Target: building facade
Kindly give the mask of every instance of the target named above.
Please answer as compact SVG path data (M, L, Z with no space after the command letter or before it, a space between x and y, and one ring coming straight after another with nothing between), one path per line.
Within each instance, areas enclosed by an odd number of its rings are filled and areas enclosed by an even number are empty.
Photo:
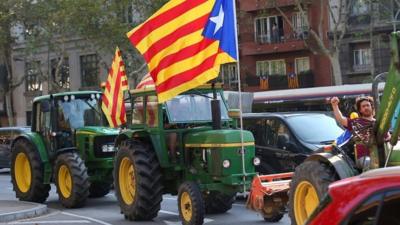
M62 53L64 58L62 64L58 67L60 71L56 76L55 72L58 62L60 62L60 56L54 52L50 51L46 45L39 48L33 56L27 56L25 52L26 43L21 41L13 47L12 56L12 67L14 80L23 80L22 84L13 90L13 104L15 121L17 126L31 125L32 103L33 99L37 96L48 94L53 92L87 90L101 90L100 83L106 80L107 72L107 68L101 65L99 53L85 47L84 41L78 38L70 38L65 44L65 51ZM101 57L111 63L111 56L107 56L103 54ZM55 81L51 84L49 80ZM52 85L56 85L56 89Z
M399 28L399 7L394 0L382 0L373 2L365 0L353 0L349 14L348 27L347 32L342 41L340 56L340 61L343 79L344 84L368 83L372 81L373 77L383 72L387 72L389 68L391 55L390 50L390 33Z
M238 25L241 80L243 84L243 90L248 91L259 91L283 89L332 85L331 70L329 59L323 56L313 54L305 44L304 39L309 38L309 26L318 31L319 21L320 17L327 18L327 10L320 12L319 1L308 1L304 6L306 16L302 16L296 5L296 0L278 0L274 1L266 0L238 0ZM223 66L220 79L224 81L225 86L229 89L235 89L237 82L233 73L237 71L236 66L232 64ZM324 33L327 34L329 27L328 20L323 20L322 24ZM323 40L328 45L328 34ZM284 16L276 8L277 6L284 14ZM309 18L306 22L304 18Z

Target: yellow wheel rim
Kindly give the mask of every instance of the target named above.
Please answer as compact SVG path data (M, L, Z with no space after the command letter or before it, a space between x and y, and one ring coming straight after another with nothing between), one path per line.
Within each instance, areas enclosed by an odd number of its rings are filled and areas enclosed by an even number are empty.
M58 174L58 183L59 189L64 198L68 198L71 196L72 186L72 178L69 170L67 166L66 165L62 165L59 169Z
M316 208L317 207L319 203L319 199L316 190L312 184L307 181L302 181L297 187L295 191L294 202L294 210L296 222L299 225L301 225L305 223L307 219Z
M131 161L128 157L126 157L122 159L122 160L119 167L119 187L121 194L123 200L126 205L129 205L133 203L136 195L136 186L135 169Z
M26 154L22 152L17 155L14 167L15 173L15 179L19 190L24 193L28 192L31 186L32 176L30 163L28 158Z
M181 213L183 218L186 222L190 222L192 218L192 211L193 207L192 206L192 202L190 196L187 192L183 192L181 196L180 203Z

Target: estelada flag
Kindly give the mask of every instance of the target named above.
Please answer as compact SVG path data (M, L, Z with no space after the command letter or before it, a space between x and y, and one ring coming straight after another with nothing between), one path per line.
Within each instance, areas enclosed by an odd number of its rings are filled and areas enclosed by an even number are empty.
M217 77L219 73L220 65L226 63L235 62L237 59L237 40L235 23L234 0L172 0L167 3L146 21L132 30L127 35L132 43L144 57L147 63L150 74L154 81L158 97L158 102L164 102L183 92L203 84Z
M117 127L125 123L126 123L126 111L124 101L124 91L128 89L128 80L125 71L125 67L121 55L119 48L117 48L115 54L108 76L102 100L102 109L111 127Z

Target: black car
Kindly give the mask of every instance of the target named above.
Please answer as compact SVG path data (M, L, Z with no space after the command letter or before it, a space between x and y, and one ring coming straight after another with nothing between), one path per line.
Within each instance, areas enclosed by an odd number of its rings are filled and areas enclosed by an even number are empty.
M334 118L323 113L297 113L293 112L291 113L253 113L243 114L244 129L252 131L255 138L256 154L261 160L260 166L256 167L256 171L262 174L269 174L287 172L292 172L296 166L303 162L306 157L323 146L332 143L339 136L343 133L343 129L338 126Z
M31 128L29 127L6 127L4 128L0 128L0 169L3 168L10 168L11 162L10 157L11 153L10 149L12 140L16 137L21 133L25 132Z

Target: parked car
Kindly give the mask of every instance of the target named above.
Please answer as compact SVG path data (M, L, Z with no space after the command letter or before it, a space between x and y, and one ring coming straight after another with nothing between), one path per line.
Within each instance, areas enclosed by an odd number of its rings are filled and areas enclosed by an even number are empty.
M400 166L372 170L358 176L338 181L330 185L326 196L320 203L316 210L312 213L306 224L311 225L323 224L326 225L367 225L371 224L382 225L400 225L400 218L399 214L400 204Z
M10 145L13 139L21 133L25 131L29 131L31 127L7 127L5 128L0 128L0 169L3 168L10 168L11 163L10 156L11 153L10 149Z
M338 126L334 118L323 113L306 112L302 113L293 112L291 113L253 113L243 114L244 129L252 131L255 138L256 150L256 154L261 160L260 166L256 167L256 171L262 174L269 174L287 172L292 172L306 157L325 145L330 144L339 136L343 133L343 129Z

